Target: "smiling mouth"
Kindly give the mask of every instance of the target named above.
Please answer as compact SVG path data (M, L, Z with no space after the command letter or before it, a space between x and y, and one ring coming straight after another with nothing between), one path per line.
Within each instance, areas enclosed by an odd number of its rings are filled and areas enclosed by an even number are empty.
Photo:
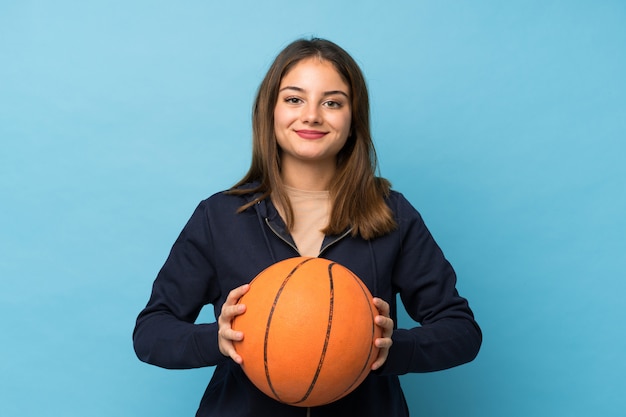
M319 139L323 137L327 134L327 132L312 130L295 130L296 134L300 137L304 139Z

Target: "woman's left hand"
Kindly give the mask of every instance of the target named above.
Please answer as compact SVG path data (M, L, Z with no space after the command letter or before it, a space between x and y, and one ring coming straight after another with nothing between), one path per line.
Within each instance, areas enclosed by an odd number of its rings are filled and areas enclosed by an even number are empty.
M393 333L394 323L390 316L390 308L388 303L379 298L375 297L372 301L379 312L379 315L375 317L375 322L382 330L382 337L375 339L374 343L377 348L379 348L379 354L377 359L372 365L371 370L377 370L384 364L388 356L389 350L393 342L391 338Z

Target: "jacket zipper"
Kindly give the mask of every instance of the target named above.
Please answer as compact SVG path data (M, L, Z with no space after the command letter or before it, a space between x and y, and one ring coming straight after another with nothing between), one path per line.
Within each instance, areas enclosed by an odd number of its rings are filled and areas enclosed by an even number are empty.
M273 228L268 218L264 218L265 222L271 231L284 242L288 245L293 249L300 255L299 251L296 247ZM328 248L344 238L351 232L352 228L349 228L341 235L336 238L320 249L318 256L319 256Z
M292 248L300 255L300 253L298 249L290 242L286 239L272 227L271 223L270 223L268 218L265 218L265 222L272 232L284 242Z
M351 232L352 228L347 229L342 235L338 236L338 237L327 244L326 246L322 247L320 251L318 256L320 256L326 249L335 244L339 241L346 237Z

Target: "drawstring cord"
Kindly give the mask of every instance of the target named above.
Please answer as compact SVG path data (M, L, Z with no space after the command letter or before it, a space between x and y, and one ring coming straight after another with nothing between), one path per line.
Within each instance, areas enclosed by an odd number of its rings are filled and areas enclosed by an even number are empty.
M375 255L373 246L371 240L368 240L368 245L370 253L371 264L372 268L372 274L373 280L374 280L372 289L374 290L374 296L379 296L381 295L379 287L379 281L377 273L377 267Z
M260 227L267 247L271 258L273 263L276 263L276 257L274 253L267 234L265 223L266 219L264 219L260 212L259 208L257 207L256 212ZM261 204L261 200L256 203L258 206Z

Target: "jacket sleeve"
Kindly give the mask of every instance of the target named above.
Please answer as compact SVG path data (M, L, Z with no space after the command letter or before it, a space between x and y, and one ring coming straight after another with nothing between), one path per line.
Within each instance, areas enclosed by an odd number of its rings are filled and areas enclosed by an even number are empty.
M479 351L482 340L482 334L466 299L460 296L456 288L456 274L430 233L419 214L404 197L399 196L394 210L397 214L398 227L402 241L399 255L396 260L392 274L393 283L407 312L419 325L410 329L395 329L392 337L393 343L386 362L378 373L399 375L411 372L427 372L447 369L473 360Z
M219 361L224 358L219 351L217 339L217 323L205 324L194 324L203 306L216 300L220 293L211 259L212 246L209 221L204 202L199 205L175 242L167 259L154 282L151 295L147 305L138 316L133 334L134 349L139 359L145 362L162 367L174 369L193 368L215 365Z

